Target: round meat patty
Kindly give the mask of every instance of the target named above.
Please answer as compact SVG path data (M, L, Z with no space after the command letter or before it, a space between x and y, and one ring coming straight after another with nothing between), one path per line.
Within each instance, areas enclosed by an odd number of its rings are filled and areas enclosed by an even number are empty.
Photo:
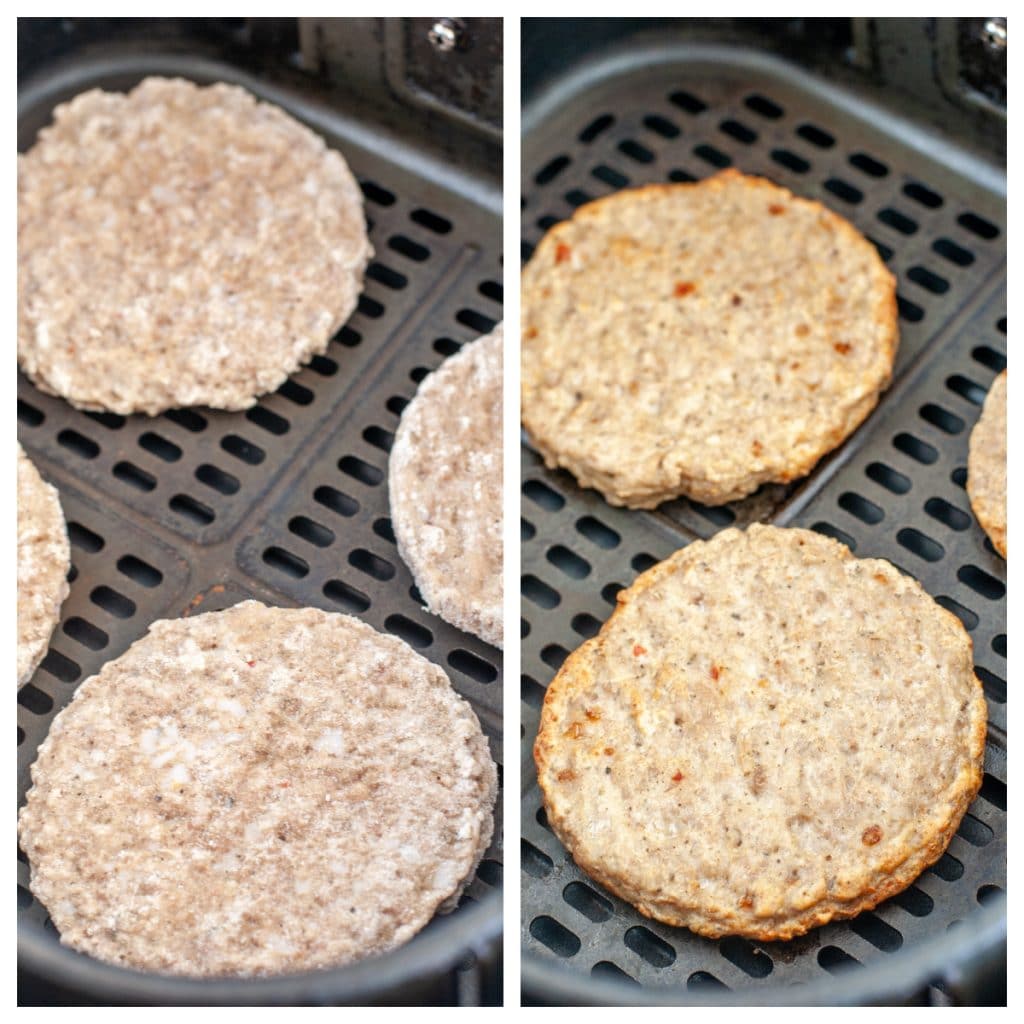
M18 565L17 672L19 689L28 682L47 652L51 635L60 618L61 605L69 592L70 546L64 517L56 488L44 481L36 468L19 444L17 492L18 518Z
M81 685L40 748L19 826L21 844L31 863L31 890L47 908L65 944L105 961L160 972L190 975L255 975L338 965L390 949L412 938L438 910L452 910L491 840L497 775L477 719L442 671L403 643L353 618L312 609L281 609L247 601L221 612L153 624L148 635Z
M599 633L568 658L547 691L534 752L549 822L582 869L646 915L712 938L733 933L766 942L790 938L834 919L851 917L902 890L943 853L981 783L987 706L973 669L971 640L959 621L886 561L854 558L845 546L811 531L757 525L693 543L644 573L618 597L618 608Z
M768 482L788 482L804 475L864 421L889 383L898 342L895 280L871 244L840 216L767 181L729 170L696 184L654 185L623 191L583 206L544 237L522 275L522 372L523 424L549 467L566 467L583 486L597 488L610 504L649 509L681 494L710 506L741 498Z
M389 458L389 489L392 521L399 549L430 612L500 648L502 644L502 521L502 398L503 328L499 324L492 333L465 346L422 381L417 393L403 413Z
M1005 560L1007 556L1007 371L1004 370L995 380L985 400L981 415L970 435L969 448L967 490L975 516L996 549Z
M232 85L201 87L180 79L148 78L128 94L91 90L56 108L53 122L18 164L18 361L23 370L42 391L62 396L78 408L154 415L169 408L196 405L235 410L248 407L314 355L324 352L332 335L354 311L370 255L361 192L343 157L287 113Z

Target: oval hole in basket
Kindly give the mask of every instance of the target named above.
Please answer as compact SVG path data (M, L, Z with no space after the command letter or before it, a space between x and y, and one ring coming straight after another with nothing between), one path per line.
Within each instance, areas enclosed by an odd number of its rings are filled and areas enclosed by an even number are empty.
M971 525L971 518L963 511L941 498L933 497L925 502L924 509L927 514L952 529L958 531L963 531Z
M544 687L530 676L526 674L521 674L521 700L528 705L536 709L540 709L543 704L545 693Z
M531 935L558 956L564 958L569 958L577 954L581 946L580 939L572 932L553 918L546 915L542 915L533 919L530 925L530 931Z
M566 886L563 891L563 898L567 903L590 920L594 922L602 922L611 917L613 910L612 904L604 897L600 895L587 885L578 881L573 881Z
M770 956L755 947L749 940L736 936L729 936L719 941L719 950L724 957L751 977L758 978L765 978L772 972L774 965Z
M591 572L591 566L587 561L562 545L555 545L546 552L546 559L566 575L573 579L583 579Z
M182 494L176 494L169 500L169 507L183 517L198 525L207 525L215 520L215 512L207 506L188 495Z
M348 554L348 562L355 568L373 578L383 582L390 580L395 574L395 567L387 560L363 548L356 548Z
M579 134L578 138L581 142L588 143L592 142L596 137L608 129L614 122L614 117L610 114L602 114L589 123Z
M233 456L250 465L257 465L263 462L265 458L265 452L255 444L237 435L229 434L222 438L220 443L223 450Z
M162 572L148 563L132 555L125 555L117 561L117 570L133 581L147 588L155 588L162 582L163 578Z
M865 912L853 919L850 925L852 931L882 951L891 953L901 948L903 941L903 936L898 930L873 913Z
M542 649L541 654L541 658L548 666L557 671L568 656L570 652L560 645L556 644L550 644Z
M136 613L136 604L124 595L105 585L100 585L93 589L90 595L90 601L114 617L121 619L128 619Z
M449 653L447 660L451 667L480 683L493 683L497 677L497 671L495 667L470 652L460 648L456 648Z
M946 379L947 388L969 402L977 406L983 405L987 393L985 389L973 381L959 374L955 374Z
M68 521L67 526L70 544L88 553L94 553L99 551L103 548L105 543L103 538L86 527L74 521Z
M619 534L592 516L584 516L576 521L576 530L593 543L606 550L615 548L620 543L621 539Z
M944 408L934 403L927 403L921 407L919 413L922 419L946 433L952 435L960 433L964 428L965 424L962 419Z
M926 892L915 886L911 886L892 897L892 901L915 917L924 917L931 913L934 907L934 901Z
M984 692L989 699L999 704L1005 704L1007 699L1006 684L1004 680L982 667L975 665L975 673L982 684Z
M100 446L89 438L72 429L64 429L57 434L57 442L64 448L83 459L92 460L100 454Z
M209 463L204 463L196 468L195 475L196 479L218 493L227 496L237 493L240 487L239 480L234 476Z
M707 971L700 970L692 973L688 978L686 984L687 990L729 990L729 987Z
M148 431L139 436L138 441L139 446L164 461L170 463L177 461L182 457L182 448L158 434Z
M433 641L433 635L428 628L398 613L388 616L385 620L384 625L386 630L414 647L422 649L428 647Z
M909 478L881 462L873 462L866 467L865 474L873 481L891 492L898 495L906 493L911 489L912 484Z
M81 675L81 669L79 665L55 649L50 647L40 666L52 676L65 683L74 683Z
M954 881L958 879L963 875L964 869L963 864L957 859L947 852L944 852L937 862L926 869L945 881Z
M979 622L979 617L972 611L953 599L945 595L938 595L934 598L938 604L958 617L967 631L973 631L977 626Z
M365 593L340 580L329 580L324 584L323 589L324 596L347 611L356 612L363 612L370 608L371 600Z
M586 639L589 639L597 635L601 627L601 622L587 613L579 613L571 620L571 628L578 634Z
M533 603L545 609L555 608L560 602L561 598L557 591L532 574L526 574L521 579L521 593Z
M526 839L521 839L521 865L523 870L532 877L541 878L546 877L553 869L553 860Z
M987 802L998 809L1005 812L1007 808L1007 788L1006 783L1001 781L991 774L986 772L983 777L980 795Z
M288 576L298 579L307 576L310 568L305 561L288 551L279 547L273 546L265 550L262 557L265 564Z
M565 505L565 499L545 484L535 480L529 480L524 483L522 490L525 496L542 508L548 511L558 511Z
M315 501L331 511L344 517L354 516L359 510L359 504L354 498L327 485L323 485L317 488L313 496Z
M30 683L19 689L17 699L20 704L35 715L46 715L52 710L54 705L51 697Z
M82 618L76 616L67 620L62 627L64 633L89 650L96 651L102 650L109 642L109 637L107 633Z
M833 975L849 969L863 966L859 961L835 945L828 945L819 950L817 958L819 965Z
M980 595L990 600L998 600L1005 596L1006 588L1004 584L995 577L973 565L968 564L958 568L957 577L961 582Z
M968 841L972 845L978 847L984 846L991 842L994 837L994 832L989 826L969 813L964 815L957 830L957 834Z
M623 938L625 945L649 964L657 968L664 968L672 965L676 959L676 952L672 946L647 928L641 925L637 925L628 929Z
M616 965L610 961L598 961L591 969L591 976L606 978L610 980L635 986L639 986L639 982Z
M309 543L321 548L329 546L335 539L334 532L305 516L296 516L291 519L288 524L289 531Z

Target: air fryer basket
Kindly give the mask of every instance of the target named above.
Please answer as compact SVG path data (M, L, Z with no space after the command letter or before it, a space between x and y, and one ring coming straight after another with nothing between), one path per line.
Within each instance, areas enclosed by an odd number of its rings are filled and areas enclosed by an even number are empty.
M899 280L900 348L893 385L867 423L806 479L789 486L768 486L744 501L710 509L680 498L651 513L614 509L563 472L551 472L525 443L522 474L522 929L524 996L529 1001L565 1003L976 1002L1005 989L1006 779L1005 565L976 523L964 489L968 438L989 385L1006 363L1005 181L997 167L937 140L917 124L776 56L751 48L670 39L664 32L573 67L530 99L523 114L524 260L548 228L591 199L647 181L693 181L729 165L770 178L843 214L872 240ZM983 787L943 857L905 892L851 921L833 923L787 943L762 944L735 937L712 941L653 922L602 889L577 868L546 823L531 753L546 685L572 648L596 633L613 608L617 591L643 570L695 538L754 521L808 527L840 539L861 556L884 556L916 579L969 629L990 715Z
M151 418L84 413L18 379L18 435L27 452L60 492L72 544L71 590L45 661L18 698L19 804L30 784L29 767L50 723L80 682L125 650L154 620L229 606L251 596L278 605L310 605L356 615L380 630L396 634L443 668L477 713L499 765L502 758L501 656L497 650L428 614L397 551L389 518L386 478L388 451L402 410L427 372L501 318L500 188L495 177L442 163L387 131L341 114L338 95L299 78L254 74L235 63L188 53L155 53L135 44L75 55L45 66L22 85L19 100L19 149L27 149L57 102L90 87L127 88L149 73L237 83L289 110L342 150L363 187L375 256L357 312L321 355L244 414L190 408ZM493 1003L500 1000L501 842L499 813L495 838L456 913L435 919L410 945L342 969L268 979L202 981L158 976L106 966L61 946L45 911L29 894L29 866L18 853L18 908L22 1001L231 1004L278 1003Z

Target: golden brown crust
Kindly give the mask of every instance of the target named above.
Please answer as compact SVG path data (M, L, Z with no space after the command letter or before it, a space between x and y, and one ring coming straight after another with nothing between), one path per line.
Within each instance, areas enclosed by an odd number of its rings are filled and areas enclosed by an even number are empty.
M744 497L765 482L787 482L802 476L861 424L889 383L898 340L895 280L870 244L849 223L815 201L800 198L774 184L730 169L697 184L653 184L616 193L585 205L546 234L523 274L523 425L548 466L569 469L583 486L596 487L611 504L648 509L681 494L712 505Z
M969 449L967 490L975 516L996 549L1005 560L1007 556L1007 373L1005 369L995 380L986 398L981 415L970 436Z
M986 726L986 705L973 670L970 640L959 621L886 562L855 559L838 543L806 531L754 526L746 536L733 529L684 549L640 576L618 599L617 609L598 635L571 654L547 690L534 755L549 822L583 871L649 917L714 938L733 933L762 941L789 939L827 921L855 916L905 888L944 851L981 783ZM786 650L786 639L758 632L756 615L732 598L722 602L723 616L738 610L754 637L749 646L724 647L711 610L690 606L696 580L721 581L708 567L720 560L733 578L743 573L735 554L750 546L760 602L773 579L779 614L793 611L781 577L763 562L772 551L781 563L792 558L795 544L806 549L794 556L803 576L819 561L836 580L836 600L879 647L878 664L894 674L890 683L864 688L867 698L894 701L886 713L916 732L916 748L903 753L905 773L892 773L891 754L872 748L874 725L885 735L887 721L867 718L851 727L840 689L829 689L829 666L793 674L836 708L806 731L791 726L789 742L799 750L780 765L770 759L743 773L747 733L769 740L778 715L815 714L815 701L801 703L802 694L782 685L787 669L776 664L777 679L750 681L739 666L761 647ZM659 655L658 609L676 601L693 610L695 623L679 618L670 647ZM720 760L738 765L716 780L710 804L687 792L690 754L699 774L720 772ZM764 866L761 877L738 867L743 856L776 839L782 866ZM829 762L829 786L800 792L805 773L820 770L816 735ZM769 715L758 709L758 684L778 686L778 703ZM666 708L684 723L700 719L700 737L667 729ZM832 798L839 791L850 805L864 802L864 826ZM717 846L717 823L730 838L739 837L742 849ZM844 742L863 746L867 767L840 749ZM822 834L831 837L824 860L808 854ZM805 639L787 655L792 665L805 657L812 643ZM751 808L782 817L771 826L755 820ZM899 696L908 679L926 680L926 688ZM876 621L863 610L889 592ZM874 819L875 807L893 809L882 830ZM658 832L679 823L679 836L664 844ZM877 625L887 619L895 632L889 639L877 637ZM840 614L829 631L851 641ZM849 671L876 663L849 655ZM934 722L918 706L945 708ZM710 679L699 657L706 651L712 659ZM933 767L923 749L941 752ZM804 817L817 820L802 833ZM900 656L918 645L920 655Z

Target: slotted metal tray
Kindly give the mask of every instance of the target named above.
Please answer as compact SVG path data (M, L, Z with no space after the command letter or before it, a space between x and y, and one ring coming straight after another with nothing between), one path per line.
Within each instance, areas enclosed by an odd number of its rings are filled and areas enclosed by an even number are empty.
M496 182L468 178L454 169L448 181L428 155L407 150L371 125L345 119L330 95L275 84L228 64L193 57L126 54L69 62L24 86L19 97L19 150L29 147L57 103L87 88L127 89L148 74L181 75L199 82L232 81L292 112L343 152L364 190L375 255L357 311L322 355L244 414L190 408L154 418L85 413L40 392L18 375L18 438L46 478L58 486L72 541L71 591L45 660L18 697L18 803L23 802L38 745L78 684L128 647L156 619L225 607L250 596L278 605L311 605L359 616L378 629L396 634L447 671L456 689L473 704L499 766L502 759L501 652L427 614L395 546L389 516L386 476L388 451L402 410L427 372L502 317L500 190ZM280 979L203 982L153 976L100 965L59 945L53 925L28 890L29 866L18 852L18 912L21 964L36 977L100 1001L219 1003L388 1001L471 1002L496 999L501 925L501 813L494 840L456 913L436 920L407 947L348 968Z
M729 164L774 180L839 212L871 239L898 278L901 341L893 385L864 427L801 482L764 488L746 500L711 509L680 498L648 513L614 509L563 472L550 472L525 442L522 467L522 921L524 995L531 1000L569 1002L807 1002L970 1001L1005 965L1006 806L1006 655L1005 566L975 521L964 489L968 438L989 385L1006 363L1005 179L999 169L945 146L910 122L770 55L712 44L651 42L581 65L537 95L524 112L522 254L526 260L545 231L587 201L634 184L697 180ZM914 577L970 630L991 716L982 789L945 855L902 894L849 922L832 923L790 943L758 944L736 937L713 941L651 921L586 878L547 826L531 753L545 687L566 656L610 616L617 591L643 570L693 539L755 521L809 527L843 540L860 556L883 556Z

